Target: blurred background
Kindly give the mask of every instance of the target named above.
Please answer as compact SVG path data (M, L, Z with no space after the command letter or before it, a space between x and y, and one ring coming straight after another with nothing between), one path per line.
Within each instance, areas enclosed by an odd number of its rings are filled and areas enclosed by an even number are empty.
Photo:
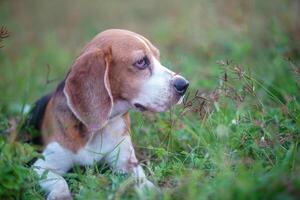
M18 102L21 96L26 103L32 103L37 97L54 88L59 80L63 79L69 67L85 44L98 33L109 28L119 28L128 29L146 36L160 49L163 63L174 70L183 74L190 79L192 88L214 88L218 78L219 68L216 62L220 60L230 60L253 69L252 72L257 74L271 84L279 85L285 82L284 77L289 75L285 59L290 58L295 62L299 62L300 48L300 0L274 0L270 1L250 0L196 0L182 1L178 0L152 1L135 0L129 1L118 0L110 1L85 1L71 0L61 1L1 0L0 5L0 24L6 27L11 35L3 41L4 48L0 50L0 79L1 103ZM47 84L47 78L52 81Z
M173 70L182 74L190 81L189 98L193 104L193 95L196 90L208 94L207 111L202 100L196 110L189 109L188 100L180 107L167 113L152 115L131 112L132 120L132 136L138 157L151 181L162 189L161 199L298 199L300 195L300 152L299 148L300 136L300 0L294 0L132 0L90 1L68 0L0 0L0 26L4 26L10 36L2 39L0 46L0 199L44 199L44 194L38 186L38 180L30 168L29 161L37 157L35 150L41 148L16 141L17 126L24 116L23 112L27 104L32 105L36 100L54 89L65 76L69 68L81 50L97 33L110 28L118 28L127 29L142 34L160 49L162 63ZM84 170L77 169L65 175L75 199L117 199L127 195L128 199L140 199L139 194L128 193L126 177L117 175L98 166L93 166ZM155 195L148 199L157 199Z

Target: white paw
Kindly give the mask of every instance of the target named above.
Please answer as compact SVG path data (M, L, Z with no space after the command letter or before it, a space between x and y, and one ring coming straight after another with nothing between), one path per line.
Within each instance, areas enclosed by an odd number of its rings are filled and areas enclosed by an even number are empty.
M48 194L47 199L48 200L71 200L73 199L71 194L68 188L63 188L63 187L61 188L57 188L53 190Z

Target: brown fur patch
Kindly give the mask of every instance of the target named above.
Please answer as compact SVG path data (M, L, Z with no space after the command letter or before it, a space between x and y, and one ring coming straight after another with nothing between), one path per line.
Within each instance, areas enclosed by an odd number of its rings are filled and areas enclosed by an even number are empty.
M43 140L45 144L47 144L53 141L57 141L58 142L65 147L75 152L85 145L89 138L89 135L85 126L72 114L71 110L67 106L65 97L62 91L57 91L49 103L46 109L46 113L43 122L42 128Z

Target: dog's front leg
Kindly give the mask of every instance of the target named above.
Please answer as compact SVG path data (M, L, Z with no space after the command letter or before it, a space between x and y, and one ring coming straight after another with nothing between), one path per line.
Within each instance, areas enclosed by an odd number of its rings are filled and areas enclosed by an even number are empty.
M132 144L130 134L126 134L122 139L119 144L115 147L114 151L109 154L106 158L107 163L115 170L122 173L129 173L134 178L137 190L138 189L154 189L155 187L153 183L147 179L143 169L139 164L137 158L136 158L134 149Z
M47 191L47 200L71 200L72 197L65 179L61 176L65 173L71 168L73 162L72 159L72 154L69 150L65 149L60 145L55 142L47 145L46 149L43 152L44 159L39 159L34 163L33 168L37 173L41 179L39 183L43 190Z

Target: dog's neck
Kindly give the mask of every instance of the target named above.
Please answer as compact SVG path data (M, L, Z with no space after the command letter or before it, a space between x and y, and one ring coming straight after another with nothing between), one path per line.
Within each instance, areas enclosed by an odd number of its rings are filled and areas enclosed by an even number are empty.
M131 105L128 101L122 100L116 100L115 102L114 100L112 111L110 117L110 119L113 119L124 114L124 113L128 112L131 107Z

